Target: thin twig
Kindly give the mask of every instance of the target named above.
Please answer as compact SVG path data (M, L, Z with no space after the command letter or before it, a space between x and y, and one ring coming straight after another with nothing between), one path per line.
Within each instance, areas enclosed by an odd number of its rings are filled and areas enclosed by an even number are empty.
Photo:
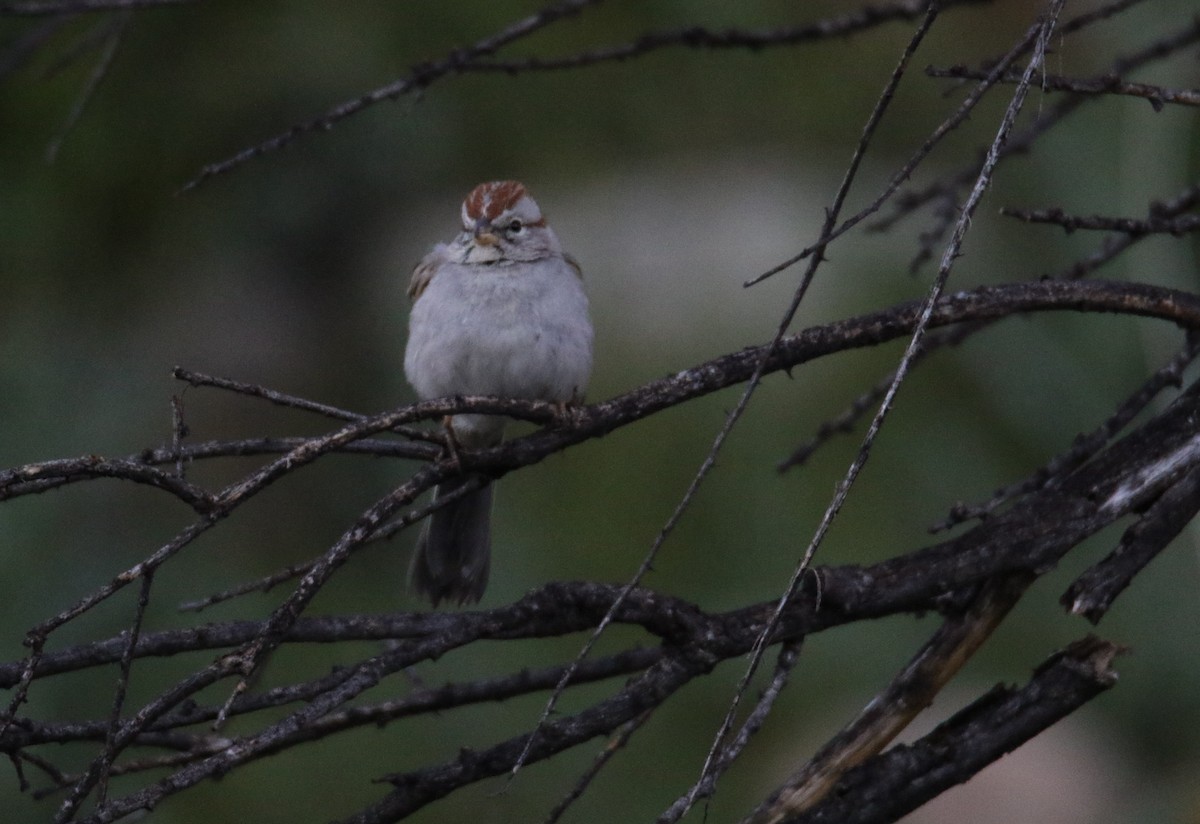
M0 4L0 15L23 16L57 16L91 12L104 12L148 9L189 4L200 0L11 0Z
M18 763L22 762L26 762L38 768L50 778L55 784L57 788L63 788L70 785L70 779L49 761L33 753L23 751L17 755ZM34 798L38 798L37 793Z
M682 402L742 382L757 370L764 350L761 346L716 359L698 369L647 384L631 394L582 409L575 429L544 429L494 449L462 454L474 470L503 471L529 463L571 444L602 435L619 426ZM930 323L945 324L1040 310L1066 309L1122 312L1160 317L1191 326L1200 326L1200 300L1185 293L1147 286L1090 281L1025 283L959 292L939 302ZM781 340L767 367L772 372L835 351L881 343L912 331L920 316L920 306L911 304L824 327L816 327ZM124 724L116 740L118 748L131 744L145 729L193 693L242 670L244 650L221 658L160 695ZM374 418L373 426L384 427L423 415L438 416L463 408L500 412L521 407L488 399L426 402ZM14 703L19 704L41 654L47 632L112 593L99 592L29 633L31 656L18 669L21 673ZM355 424L311 441L294 456L300 462L314 458L314 452L334 449L342 440L367 433L369 425ZM1141 445L1134 452L1138 461L1157 461L1154 452ZM252 474L251 478L269 480L275 471L269 466ZM904 581L886 579L897 595L906 592ZM613 589L604 593L601 611L612 603ZM136 580L147 566L131 568L129 580ZM1050 502L1062 518L1065 504L1058 499ZM1151 476L1138 476L1137 484L1160 482ZM526 741L522 737L507 764L511 764ZM152 565L162 552L172 551L174 542L146 561ZM1104 517L1119 517L1123 509L1112 509ZM415 478L416 484L435 481L435 477ZM547 754L556 750L538 745L538 751ZM1003 530L1007 521L999 519L994 526ZM956 562L962 562L963 552L957 551ZM1061 529L1053 537L1057 540L1065 534ZM998 557L992 547L989 557ZM760 618L752 626L762 627Z
M848 36L894 21L911 20L925 16L930 0L899 0L891 3L864 6L841 15L806 23L767 29L733 29L713 30L698 26L647 32L631 42L608 45L561 57L534 57L506 60L493 59L477 61L463 67L464 72L500 72L511 74L533 71L554 71L594 66L602 63L627 61L666 48L676 47L713 50L733 49L758 51L767 48L790 46ZM942 0L941 7L990 2L990 0Z
M940 12L940 3L929 2L925 15L906 45L867 121L832 204L827 208L819 240L811 247L814 251L771 345L776 346L793 319L820 263L824 260L826 247L836 234L835 228L846 198L874 133L889 105L913 55L919 47ZM739 705L753 678L765 649L756 644L749 667L738 684L731 702L713 739L697 779L687 793L684 803L675 816L676 820L686 814L694 804L702 787L717 768L717 759L732 728ZM743 396L743 408L761 375L757 371ZM773 620L777 620L785 605L781 600ZM761 636L764 644L769 628Z
M104 47L93 69L75 101L66 120L58 132L48 144L45 155L47 163L54 164L63 143L80 119L86 107L109 72L124 33L131 19L128 10L117 14L113 20L105 24L107 31Z
M189 435L189 430L185 422L182 395L172 395L171 400L172 425L171 429L172 435L172 449L177 455L175 474L182 480L185 476L186 463L184 459L184 440Z
M0 741L4 738L11 728L16 718L16 714L21 705L28 700L28 692L38 666L43 656L46 639L44 635L27 635L25 642L30 651L23 661L20 675L6 709L0 719Z
M1181 215L1171 218L1155 216L1145 219L1109 217L1097 215L1085 216L1068 214L1059 208L1040 210L1025 210L1007 207L1001 207L1000 214L1031 223L1050 223L1060 226L1068 233L1081 229L1124 233L1133 235L1168 234L1179 236L1185 233L1200 230L1200 215L1192 214Z
M571 789L550 812L543 824L556 824L570 807L586 790L600 772L620 750L624 748L630 739L649 719L653 713L654 707L630 720L618 729L579 778Z
M178 449L167 447L147 450L120 458L108 459L93 455L39 462L0 471L0 501L25 495L38 494L72 483L105 477L141 483L160 488L175 495L201 513L213 507L213 495L179 478L177 474L152 470L148 465L174 464L176 469L179 461L287 454L310 442L308 437L267 437L224 441L211 441L185 445ZM433 446L370 438L364 438L336 446L334 452L426 461L436 459L440 450Z
M806 463L814 452L838 434L849 434L859 419L882 398L894 377L894 372L890 372L874 385L854 399L847 408L833 418L821 424L814 436L797 448L776 466L781 472ZM1087 277L1148 235L1127 233L1105 237L1098 250L1057 273L1044 277L1063 280ZM979 320L958 325L954 328L928 337L914 362L918 362L939 349L959 345L969 338L990 327L993 321ZM1147 220L1171 220L1200 203L1200 184L1187 187L1171 199L1150 203Z
M694 804L696 800L710 798L715 792L717 781L744 750L753 736L760 730L774 706L776 700L786 685L792 671L799 659L802 641L788 641L781 646L774 675L736 736L723 750L720 757L696 787L677 799L657 820L657 824L672 824L680 819Z
M1140 97L1148 100L1157 112L1167 104L1191 106L1200 106L1200 91L1189 89L1172 89L1155 85L1126 81L1115 75L1090 78L1072 78L1051 74L1043 74L1039 79L1039 87L1042 91L1055 92L1067 92L1086 95L1116 95ZM960 65L943 68L930 66L925 69L928 76L940 78L980 79L985 73ZM1006 83L1015 83L1019 81L1019 75L1009 72L1000 81Z
M172 370L173 377L194 387L211 387L266 400L278 406L313 412L333 419L345 421L358 421L365 417L358 413L302 398L265 387L221 377L213 376L176 366Z
M311 560L288 566L265 577L238 585L208 596L179 604L178 610L182 612L199 612L209 607L243 595L255 592L266 593L278 585L301 576L309 571L315 562Z
M128 760L111 766L108 774L112 777L130 775L145 771L177 768L194 762L230 746L232 741L214 736L208 736L205 742L198 741L194 747L187 750ZM84 774L61 774L61 780L53 786L36 791L32 796L37 800L45 799L63 791L84 778Z
M332 419L346 421L360 421L368 416L285 393L262 386L205 374L177 366L172 369L172 376L193 386L216 388L252 397L263 399L278 406L312 412ZM413 427L397 426L392 431L412 439L442 444L445 439L437 433Z
M935 200L955 199L955 191L974 180L976 167L973 163L948 179L937 180L922 190L903 193L894 199L894 212L870 225L871 231L885 231L926 203ZM1160 39L1137 51L1117 58L1110 64L1109 72L1116 75L1126 74L1150 63L1170 56L1200 40L1200 17L1179 30ZM1062 99L1045 110L1020 132L1012 136L1003 151L1005 157L1030 151L1036 140L1087 102L1098 99L1094 96L1081 96ZM936 239L951 221L947 221L927 234ZM1090 23L1102 18L1093 13L1074 18ZM1101 8L1105 9L1134 4L1126 0ZM919 255L913 265L919 265L922 259ZM1069 21L1063 28L1068 28L1073 21Z
M727 438L745 411L765 372L767 363L790 325L824 255L814 255L783 316L770 343L765 347L734 409L727 415L708 452L677 505L660 531L635 572L611 607L609 615L616 614L626 593L638 585L653 565L661 548L687 510L703 482L716 463L716 459ZM831 207L827 210L821 238L813 248L822 253L871 137L888 104L911 55L936 17L940 5L935 2L929 4L929 9L910 42L866 125ZM557 690L551 696L512 771L512 777L519 771L539 732L553 711L561 690ZM584 645L575 660L582 661L607 628L609 620L607 615ZM706 768L712 757L711 751Z
M955 540L864 569L854 566L824 571L826 606L818 612L811 600L793 606L780 639L795 638L845 622L902 611L947 610L954 601L953 593L999 574L1025 572L1035 576L1054 565L1079 542L1161 494L1174 480L1158 468L1175 461L1180 449L1197 441L1195 411L1200 385L1196 383L1161 414L1111 448L1104 458L1083 466L1062 490L1036 498ZM758 605L710 619L678 602L644 591L632 601L630 619L664 634L665 650L685 656L649 678L617 696L569 719L562 719L536 753L539 759L614 728L650 703L660 703L683 682L711 668L716 660L740 656L755 643L769 605ZM110 821L266 752L292 730L306 727L387 674L479 638L481 613L399 616L438 627L421 641L334 674L337 686L303 709L256 735L254 746L239 747L184 768L180 773L112 804L88 822ZM507 769L524 743L519 736L480 753L463 752L455 761L394 778L397 790L357 817L356 821L385 822L420 807L465 784ZM598 622L616 588L581 584L545 587L545 604L517 604L501 609L511 630L526 631L531 620L572 632L562 621ZM136 721L123 727L131 742L176 702L231 672L226 655L144 707ZM491 638L509 637L504 627L494 627ZM1036 527L1053 518L1054 530Z
M967 95L952 116L941 123L902 167L892 177L881 193L868 205L823 236L821 240L744 283L745 287L753 286L789 268L796 263L815 254L822 254L829 243L841 236L878 211L898 190L939 143L942 139L965 121L988 90L997 84L1007 67L1028 49L1033 40L1032 28L997 64L993 71Z
M161 470L148 465L138 457L116 458L105 458L95 455L86 455L75 458L55 460L35 463L0 472L0 501L23 495L45 491L67 483L97 478L113 478L146 485L168 492L200 514L208 513L218 505L214 495L171 472Z
M745 673L739 684L718 738L722 736L731 723L730 719L740 699L746 692L785 609L797 591L799 583L810 567L816 552L845 501L859 473L869 458L871 448L892 406L896 395L920 349L935 306L958 256L972 217L990 182L1000 151L1023 105L1026 94L1034 75L1042 65L1049 41L1065 0L1053 0L1045 18L1039 20L1009 54L1013 60L1032 36L1035 42L1033 53L1024 72L1023 82L1017 86L970 196L965 203L951 239L943 255L938 274L923 305L919 318L896 370L895 377L872 421L856 456L836 490L835 494L770 618L760 633ZM1002 62L996 69L1003 72L1008 67Z
M335 106L321 115L302 122L227 159L204 167L199 174L180 189L186 193L210 178L225 173L250 160L283 148L305 135L330 129L341 121L383 101L395 101L410 94L419 93L448 76L479 72L513 74L536 71L555 71L628 60L668 47L758 49L846 36L897 19L911 19L923 13L929 0L897 0L891 3L868 6L838 17L768 31L728 30L717 32L694 26L672 31L648 32L632 42L603 47L560 58L493 59L493 55L502 48L564 18L576 14L600 0L567 0L550 6L473 45L454 50L444 57L414 66L409 75ZM979 2L988 0L950 0L946 5Z
M113 759L134 741L140 732L171 709L206 688L231 675L234 671L226 660L221 659L183 679L145 705L132 717L123 724L106 749L111 750ZM56 824L62 824L73 819L83 801L100 777L100 765L94 760L86 772L73 787L67 799L62 802L55 820ZM108 806L99 815L107 815Z
M199 174L182 187L181 193L186 193L211 178L226 173L248 161L285 147L304 135L328 130L341 121L383 101L395 101L413 92L422 91L438 80L457 73L474 60L491 55L504 46L528 36L563 19L576 15L603 0L560 0L509 25L492 35L463 48L456 49L442 59L414 67L408 76L333 107L321 115L294 125L287 130L239 152L225 160L204 166Z
M211 498L212 504L201 519L187 527L149 556L115 577L111 581L52 618L43 622L30 631L27 637L44 637L103 601L147 572L152 571L186 547L235 508L282 477L349 443L409 421L430 417L433 410L458 405L481 405L484 409L510 406L515 404L479 398L475 404L467 399L451 399L414 404L350 423L326 435L305 440L294 449L225 488ZM451 470L447 463L426 471L419 471L403 488L407 495L414 496L445 478ZM548 415L553 415L553 404L515 403L518 408L545 408ZM394 509L385 507L389 516ZM401 502L393 501L393 506L398 507Z
M103 805L107 798L109 777L112 765L117 753L116 746L116 737L120 727L120 722L130 681L134 652L138 643L154 577L153 572L148 572L143 576L133 622L127 633L127 639L120 663L118 681L114 696L105 745L98 759L99 765L99 778L97 784L97 803Z

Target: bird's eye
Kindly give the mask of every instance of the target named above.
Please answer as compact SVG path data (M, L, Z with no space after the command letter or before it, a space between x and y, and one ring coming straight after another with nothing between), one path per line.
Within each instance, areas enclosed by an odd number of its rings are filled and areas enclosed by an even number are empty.
M522 232L525 228L523 223L520 219L515 219L510 222L506 228L509 233L518 234Z

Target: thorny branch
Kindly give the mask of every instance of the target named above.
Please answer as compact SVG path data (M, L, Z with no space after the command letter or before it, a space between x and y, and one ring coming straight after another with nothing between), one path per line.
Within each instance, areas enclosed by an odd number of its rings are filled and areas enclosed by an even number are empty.
M762 696L731 740L719 734L699 779L663 816L671 822L714 792L721 776L766 720L810 633L889 615L939 614L942 625L869 705L762 803L747 821L891 821L990 763L1113 684L1115 645L1089 637L1050 657L1023 688L992 691L915 744L884 749L986 639L1031 584L1085 539L1120 521L1129 521L1116 548L1079 577L1061 597L1068 610L1097 622L1129 584L1195 517L1200 501L1200 381L1185 379L1200 339L1200 295L1152 286L1084 280L1147 235L1195 232L1199 186L1149 208L1146 219L1071 215L1058 208L1005 212L1022 220L1110 232L1098 250L1051 279L941 293L979 198L1005 158L1027 151L1082 103L1120 94L1195 106L1195 92L1126 81L1129 72L1200 40L1200 20L1186 21L1144 48L1114 57L1108 74L1086 80L1038 71L1059 2L1000 58L932 74L980 81L866 208L845 220L839 214L860 162L924 32L951 3L908 0L870 5L824 20L764 29L675 28L558 57L500 55L504 50L603 1L563 0L534 13L202 171L189 187L382 102L413 94L456 74L569 70L640 57L665 48L753 50L821 42L903 20L921 21L870 119L814 244L755 280L810 259L773 342L718 357L582 409L564 423L549 404L490 398L444 398L369 416L248 383L177 369L174 375L191 386L237 393L337 422L325 435L191 442L177 401L170 445L116 458L90 455L0 470L0 502L104 478L137 484L179 500L194 519L147 556L26 633L27 656L0 665L0 687L12 691L0 724L0 751L8 755L22 791L30 787L30 766L50 784L37 793L62 795L57 821L113 822L264 758L350 730L510 698L604 684L605 694L470 751L385 776L390 789L347 821L394 822L464 787L603 737L608 743L548 818L555 821L659 708L718 664L780 647L779 663ZM1010 317L1063 311L1150 317L1188 330L1188 345L1104 421L1033 473L976 508L956 507L947 526L981 519L957 536L923 548L893 547L892 558L869 566L821 566L797 575L785 596L719 613L637 584L547 583L508 606L458 614L309 615L308 605L358 549L402 531L434 509L415 500L435 484L464 469L493 479L705 395L743 384L741 411L761 378L839 353L908 338L902 366L821 431L816 446L882 401L873 434L906 372L931 352ZM190 610L295 580L291 592L262 619L155 629L149 619L151 588L159 569L279 480L321 464L333 453L421 462L406 480L362 512L324 552L262 579L187 603ZM929 297L787 335L793 317L829 245L890 202L896 210L888 225L927 202L940 204L935 225L920 236L926 257L954 229ZM612 623L627 628L618 649L503 674L492 672L431 687L416 681L403 695L365 696L415 666L472 646L591 633ZM973 163L909 196L898 191L990 91L1005 83L1020 83L995 141ZM48 678L116 671L110 707L103 717L69 721L21 714L32 691ZM447 458L439 434L412 424L464 411L509 415L542 427L512 442ZM87 12L118 12L96 26L105 49L83 101L104 75L129 12L188 0L31 0L0 3L0 15L61 17ZM253 685L273 651L308 644L386 643L327 673L300 675L260 691ZM75 625L136 582L138 595L126 633L51 649L63 626ZM184 475L189 463L263 457L261 466L224 488L210 489ZM1057 25L1055 42L1149 0L1116 0ZM1009 135L1035 72L1039 88L1070 95ZM92 759L78 772L59 768L42 751L67 744L87 748ZM16 65L54 36L55 26L40 26L1 63ZM185 662L198 653L217 656L172 677L159 677L161 662ZM741 412L734 410L692 488L702 479ZM1148 407L1172 385L1182 390L1158 412ZM690 491L654 546L660 546L692 497ZM224 702L204 690L223 685Z

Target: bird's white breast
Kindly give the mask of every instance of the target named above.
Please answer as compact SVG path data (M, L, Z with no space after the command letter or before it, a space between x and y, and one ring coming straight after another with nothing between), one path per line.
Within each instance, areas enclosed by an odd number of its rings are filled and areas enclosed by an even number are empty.
M444 261L412 309L404 371L422 399L456 395L484 395L563 402L581 397L591 371L592 332L586 295L574 269L561 256L539 261L479 266Z

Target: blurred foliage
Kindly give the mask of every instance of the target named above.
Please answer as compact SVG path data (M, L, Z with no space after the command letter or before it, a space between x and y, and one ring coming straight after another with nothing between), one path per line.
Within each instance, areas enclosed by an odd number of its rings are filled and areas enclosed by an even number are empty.
M496 30L539 4L512 0L327 2L209 2L132 14L110 69L51 165L44 157L95 66L95 48L63 66L59 58L107 18L78 15L0 83L0 467L83 453L123 454L170 440L170 366L179 364L370 412L411 400L401 372L408 270L430 244L455 232L458 199L479 180L518 177L529 184L589 274L599 339L593 398L769 337L795 280L792 273L748 292L739 283L811 242L859 131L912 28L898 23L847 40L754 52L669 49L635 60L565 73L447 77L418 98L388 102L177 196L200 168ZM930 361L915 374L820 560L867 563L930 542L924 531L956 500L980 501L1097 425L1178 343L1173 331L1126 319L1046 317L1008 324ZM719 610L776 595L854 451L854 438L833 441L805 468L780 477L771 467L894 364L898 348L822 362L766 384L646 583ZM505 601L550 578L626 579L694 474L735 395L728 392L669 412L505 479L496 498L496 566L485 604ZM1027 157L1006 163L968 242L951 288L1052 273L1096 246L1097 238L1005 222L994 214L1001 203L1135 216L1194 180L1200 163L1195 112L1114 99L1085 107ZM1059 769L1110 769L1129 795L1091 820L1179 820L1200 805L1194 786L1176 778L1200 765L1196 531L1141 576L1100 629L1138 652L1120 662L1122 684L1080 715L1109 745ZM544 700L536 697L367 730L267 761L165 804L155 822L318 820L346 813L383 793L369 778L494 742L529 726ZM21 656L20 634L164 542L189 515L157 495L98 482L0 506L0 617L4 658ZM338 457L280 483L158 575L149 628L182 624L173 605L316 555L407 469L397 464ZM874 693L931 629L894 619L812 640L775 718L726 782L711 811L715 820L732 820ZM573 820L648 820L694 778L740 670L727 666L662 710L582 800ZM933 30L875 143L849 208L863 206L955 104L918 67L978 62L1003 52L1040 6L1024 1L949 10ZM768 27L845 12L845 3L612 1L517 44L506 55L559 55L681 25ZM835 247L798 324L814 323L922 294L927 279L903 274L924 218L883 235L858 234ZM968 686L1022 680L1049 651L1089 629L1056 606L1060 589L1118 538L1108 534L1038 587L963 676ZM529 769L497 799L500 782L458 793L414 820L538 821L592 758L583 750ZM402 582L411 536L357 555L315 604L317 612L416 609ZM1190 4L1152 1L1057 47L1053 71L1087 73L1169 31ZM206 391L182 395L194 438L317 433L323 421ZM505 644L470 651L412 673L429 684L572 656L580 638L514 649ZM1107 274L1198 288L1194 241L1152 240ZM30 699L39 712L73 719L107 712L111 671L39 682ZM1008 99L997 92L931 161L942 173L974 158ZM57 636L57 645L122 631L132 614L133 592ZM269 679L334 665L350 651L307 648L279 654ZM9 775L0 786L0 820L45 820L53 801L35 808ZM1146 73L1146 80L1179 87L1198 84L1194 49ZM213 608L211 619L260 616L284 594L276 591ZM0 41L11 46L45 21L2 18ZM192 470L214 483L252 464ZM138 662L157 677L183 672L179 662ZM406 684L387 682L367 698L404 692ZM86 764L83 750L61 754L68 767Z

